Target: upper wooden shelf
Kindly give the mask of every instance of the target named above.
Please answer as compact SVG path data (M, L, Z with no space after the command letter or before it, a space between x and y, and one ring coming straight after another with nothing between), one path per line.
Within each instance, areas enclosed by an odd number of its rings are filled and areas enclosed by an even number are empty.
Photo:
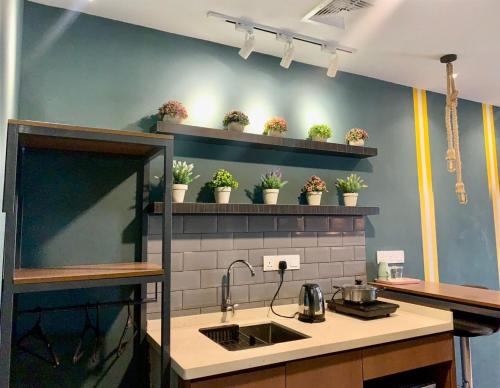
M140 156L152 155L166 145L173 137L167 135L108 129L82 127L71 125L24 120L9 120L9 127L17 128L19 136L19 142L21 146L31 148L103 153Z
M88 265L83 265L67 266L51 268L21 268L15 270L13 279L14 287L20 290L29 289L29 285L38 285L40 290L46 289L52 289L77 288L75 287L65 287L64 283L107 281L112 279L143 278L161 276L165 273L160 265L145 262L131 262L127 263L119 263ZM57 284L62 285L62 287L58 287ZM51 285L51 287L43 287ZM132 282L137 282L137 279Z
M377 155L377 148L353 146L343 144L305 140L282 137L276 137L247 133L242 133L231 131L187 125L179 124L175 124L159 121L157 124L157 132L173 135L177 138L189 138L206 143L219 144L235 144L248 145L253 147L271 149L279 149L296 152L320 154L324 154L357 158L367 158Z
M277 215L343 215L358 216L375 215L379 214L379 207L352 207L328 205L315 206L291 204L265 205L266 204L243 204L231 203L227 204L205 203L174 203L172 207L173 214L232 214ZM163 210L163 202L154 202L151 209L153 214L162 214Z

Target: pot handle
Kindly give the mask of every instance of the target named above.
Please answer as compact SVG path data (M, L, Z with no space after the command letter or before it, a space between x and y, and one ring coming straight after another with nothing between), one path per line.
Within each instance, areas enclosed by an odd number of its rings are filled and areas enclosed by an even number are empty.
M339 292L343 290L343 287L336 286L332 286L332 288L336 290L333 294L331 300L333 303L335 297Z

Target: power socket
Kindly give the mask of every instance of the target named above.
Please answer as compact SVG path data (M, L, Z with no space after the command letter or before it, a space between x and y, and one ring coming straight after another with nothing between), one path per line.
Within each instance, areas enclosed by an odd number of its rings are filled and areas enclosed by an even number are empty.
M287 265L287 270L295 270L300 269L300 255L280 255L276 256L263 256L263 271L279 271L279 261L286 261Z

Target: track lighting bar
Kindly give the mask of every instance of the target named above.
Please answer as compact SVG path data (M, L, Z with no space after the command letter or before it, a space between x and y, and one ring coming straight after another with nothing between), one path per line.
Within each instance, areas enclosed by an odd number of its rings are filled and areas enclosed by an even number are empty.
M320 46L321 47L335 47L336 50L348 53L352 53L356 52L356 49L340 45L336 42L320 40L313 37L295 33L283 31L270 26L254 23L247 20L226 15L213 11L209 11L206 17L215 17L231 24L248 26L255 30L277 35L285 34L294 40L300 41Z

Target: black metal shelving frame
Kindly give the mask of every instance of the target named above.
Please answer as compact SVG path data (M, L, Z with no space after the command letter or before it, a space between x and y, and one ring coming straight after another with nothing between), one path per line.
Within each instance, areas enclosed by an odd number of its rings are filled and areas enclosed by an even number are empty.
M11 120L8 124L5 180L3 210L6 214L3 275L2 280L0 322L0 387L9 387L13 328L15 316L16 295L22 293L72 289L130 285L134 286L134 296L140 295L139 300L147 300L147 283L161 283L162 311L161 338L161 376L162 386L168 386L170 378L170 316L171 228L172 210L170 198L171 184L169 179L164 179L163 193L165 204L162 215L163 220L162 267L155 271L145 269L143 274L140 268L134 275L117 273L99 278L89 279L84 276L53 281L16 282L16 271L22 268L21 242L22 198L20 194L22 162L22 150L27 148L63 150L69 152L90 152L126 156L141 157L144 163L143 181L142 224L142 244L141 257L135 259L138 263L147 261L147 213L149 202L150 161L159 156L163 157L163 173L167 176L171 175L173 152L173 140L172 136L109 129L89 128L69 125L17 120ZM146 338L146 309L144 303L134 303L134 316L139 332L134 341L135 346L144 345Z

